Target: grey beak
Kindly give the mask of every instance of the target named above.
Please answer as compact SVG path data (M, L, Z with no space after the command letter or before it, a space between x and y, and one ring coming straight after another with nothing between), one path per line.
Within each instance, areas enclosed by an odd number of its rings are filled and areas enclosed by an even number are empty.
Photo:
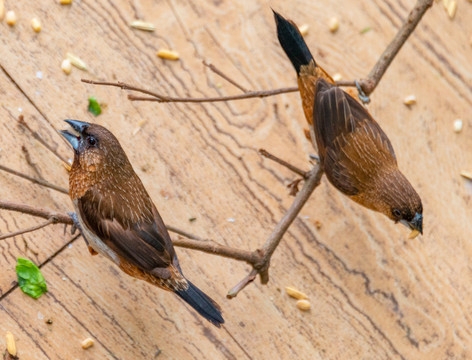
M65 130L62 130L58 132L71 144L75 151L76 150L77 150L79 146L79 141L80 137L76 136Z
M423 215L418 213L416 213L415 216L409 224L410 228L414 229L412 230L418 230L422 235L423 233Z
M90 125L90 123L84 122L77 120L65 119L67 120L63 120L67 123L76 131L80 134L83 134L83 131L89 127Z
M78 134L82 135L83 133L90 125L89 123L76 120L66 119L67 120L63 120L70 125ZM74 149L74 150L78 150L80 138L80 136L75 135L66 130L63 130L58 132L71 144Z

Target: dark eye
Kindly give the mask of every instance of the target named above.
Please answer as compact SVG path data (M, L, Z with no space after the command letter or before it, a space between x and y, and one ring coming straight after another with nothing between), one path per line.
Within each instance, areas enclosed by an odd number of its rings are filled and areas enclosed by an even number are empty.
M401 216L401 211L398 209L393 209L392 214L393 212L393 214L396 218L400 218Z
M87 139L88 144L91 146L95 146L97 144L97 140L92 136L88 136Z

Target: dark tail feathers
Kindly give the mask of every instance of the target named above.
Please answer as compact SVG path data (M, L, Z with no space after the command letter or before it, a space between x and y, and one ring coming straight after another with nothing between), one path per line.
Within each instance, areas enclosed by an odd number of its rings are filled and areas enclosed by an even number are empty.
M303 38L295 24L287 20L278 13L273 10L277 28L277 33L280 44L295 68L298 75L300 72L300 67L303 65L308 65L313 58Z
M214 325L220 327L224 322L219 305L189 281L187 279L189 286L187 290L175 291L175 293L191 306L201 315Z

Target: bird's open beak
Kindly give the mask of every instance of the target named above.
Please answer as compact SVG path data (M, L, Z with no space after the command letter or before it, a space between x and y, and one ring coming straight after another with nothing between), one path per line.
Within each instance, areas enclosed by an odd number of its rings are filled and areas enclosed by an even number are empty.
M416 213L415 217L409 222L405 220L400 221L412 230L408 237L408 239L412 239L416 238L419 234L423 234L423 215L418 213Z
M79 135L75 135L66 130L63 130L59 131L64 138L71 144L75 151L76 150L77 150L79 146L79 140L85 129L87 129L90 125L89 123L76 120L65 119L67 120L63 120L68 123L78 134Z

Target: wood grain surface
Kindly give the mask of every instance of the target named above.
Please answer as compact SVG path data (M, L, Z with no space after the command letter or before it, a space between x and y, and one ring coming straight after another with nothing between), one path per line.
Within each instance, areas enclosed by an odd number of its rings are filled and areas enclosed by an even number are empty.
M8 330L15 334L20 359L472 359L472 270L469 259L472 255L472 184L459 176L460 170L472 170L472 48L468 41L472 33L472 2L458 0L458 12L451 21L440 3L435 3L394 61L373 95L369 109L389 136L402 169L424 200L424 235L408 242L406 229L377 214L362 208L337 192L325 178L282 241L271 262L269 285L254 283L232 300L225 299L226 292L247 274L248 265L189 250L177 249L185 275L223 306L226 323L220 331L204 321L176 297L126 275L101 256L91 257L81 237L73 241L62 225L53 225L35 232L0 241L0 336ZM306 170L312 146L304 137L304 118L298 93L228 103L168 104L129 102L125 91L82 84L80 78L123 81L174 96L212 96L238 94L239 90L206 68L201 61L209 61L250 91L296 85L295 72L277 42L271 7L298 23L310 25L306 40L317 60L329 73L341 73L346 80L365 77L415 3L405 0L273 1L175 1L75 0L71 6L62 6L56 1L6 1L6 8L15 10L19 18L14 28L0 22L0 163L65 187L68 175L61 162L17 124L17 116L23 113L26 122L63 155L71 158L72 152L57 133L66 117L103 124L115 133L167 223L236 248L253 249L260 247L292 201L285 186L296 177L273 162L261 158L256 150L262 147ZM0 172L0 198L63 211L73 209L67 196ZM15 262L20 255L41 264L50 291L35 301L16 287ZM0 210L0 234L41 223L40 219ZM310 295L311 311L301 313L283 289L290 285ZM75 68L68 77L59 68L68 51L87 62L88 73ZM96 118L87 112L87 98L92 95L106 105L102 114ZM153 34L129 28L130 21L139 18L156 24ZM164 61L154 55L159 48L170 48L180 52L180 61ZM332 15L339 18L341 28L333 35L326 26ZM35 15L42 21L42 32L33 33L30 22ZM84 351L79 343L88 336L96 340L93 347ZM453 120L463 118L464 130L459 134L453 132ZM418 103L407 108L402 99L413 93ZM141 121L146 121L139 132L132 134Z

